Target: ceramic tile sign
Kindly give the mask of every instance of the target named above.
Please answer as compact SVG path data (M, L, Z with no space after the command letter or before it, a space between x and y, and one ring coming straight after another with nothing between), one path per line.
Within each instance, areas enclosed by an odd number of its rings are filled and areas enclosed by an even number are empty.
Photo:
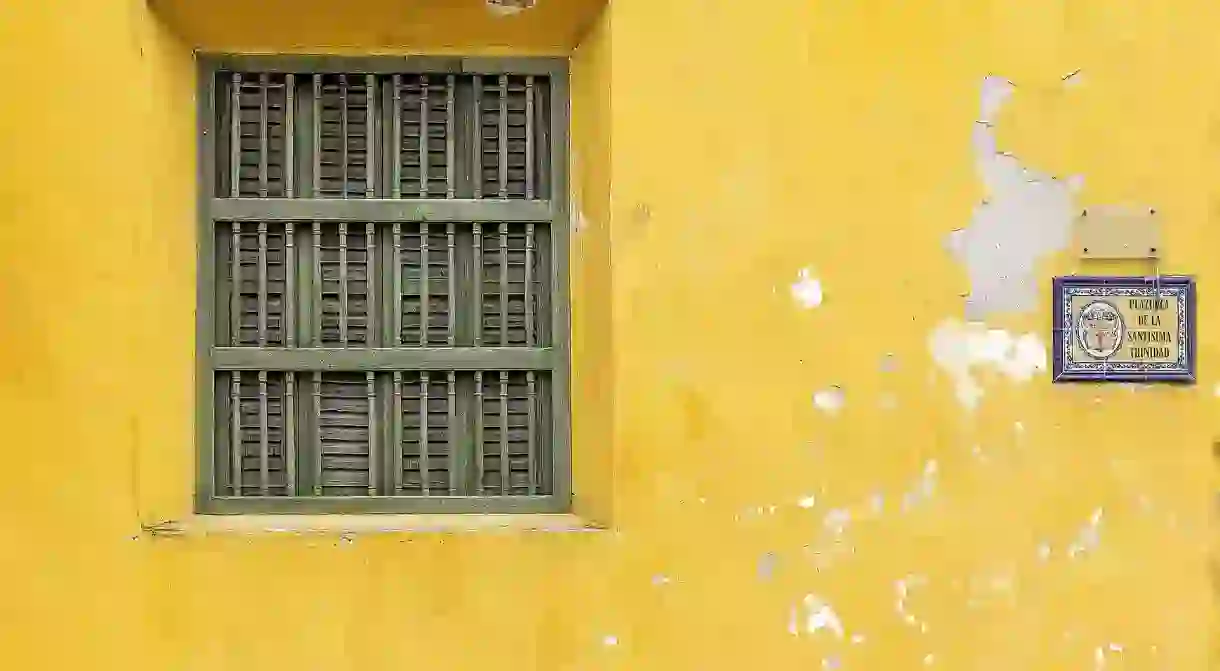
M1196 294L1194 278L1184 276L1123 277L1066 276L1055 278L1053 284L1054 335L1053 342L1053 381L1058 382L1086 381L1101 382L1161 382L1194 383L1196 368L1195 308Z

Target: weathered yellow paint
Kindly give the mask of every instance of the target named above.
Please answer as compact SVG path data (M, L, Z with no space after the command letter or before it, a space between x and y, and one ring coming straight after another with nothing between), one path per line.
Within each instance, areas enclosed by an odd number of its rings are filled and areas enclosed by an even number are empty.
M140 0L47 0L0 3L0 64L9 91L0 113L0 404L4 484L0 489L0 649L5 667L49 669L632 669L844 668L1057 669L1107 668L1208 669L1213 596L1208 571L1216 400L1215 219L1220 9L1205 0L1153 3L1054 0L741 2L616 0L594 21L594 4L540 0L537 10L493 21L475 0L313 2L168 0L169 29ZM167 539L140 533L140 524L188 517L191 496L194 179L191 48L381 51L574 51L574 340L577 513L612 528L594 532L202 533ZM1018 85L999 122L1000 145L1044 172L1086 177L1079 204L1146 202L1165 214L1163 272L1197 273L1200 284L1201 383L1185 389L1049 385L1046 373L1024 384L982 372L983 404L968 414L926 351L930 329L962 312L965 272L943 249L944 234L965 225L982 194L969 148L982 77L991 72ZM789 612L809 593L828 601L846 632L788 633ZM1063 253L1040 266L1040 279L1067 272L1155 272L1139 262L1087 266ZM991 326L1049 337L1049 305L997 318ZM820 308L799 310L788 286L809 265L827 291ZM930 459L939 465L935 487L906 512L900 502ZM836 508L851 513L836 554L825 555L823 519ZM1065 552L1096 509L1103 511L1095 547L1073 558ZM812 393L840 385L846 405L834 416L813 408ZM257 29L225 21L243 11L267 19ZM895 582L914 573L907 597L899 614ZM436 17L482 17L466 31ZM1062 76L1080 69L1080 86L1063 87Z

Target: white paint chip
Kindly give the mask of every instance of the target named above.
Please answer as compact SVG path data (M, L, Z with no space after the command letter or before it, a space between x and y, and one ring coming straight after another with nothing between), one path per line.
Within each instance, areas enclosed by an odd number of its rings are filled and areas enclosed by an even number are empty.
M816 497L813 495L809 495L800 498L797 503L799 507L806 509L812 509L816 504Z
M1001 329L990 328L978 322L964 323L950 318L941 322L929 336L928 347L934 362L953 379L956 397L961 405L968 409L975 409L983 396L983 389L973 375L974 368L990 368L1016 382L1025 382L1047 367L1046 347L1035 333L1015 335Z
M613 647L618 645L619 641L617 636L611 635L607 635L603 637L602 642L603 646L608 647Z
M841 619L829 603L815 594L807 594L801 602L802 618L796 615L797 609L793 610L793 618L790 622L790 631L803 631L810 634L825 631L832 633L835 637L841 639L846 635Z
M831 387L817 392L813 395L813 403L815 407L829 415L834 415L841 411L845 404L845 395L842 389L836 385Z
M1087 552L1095 550L1100 544L1100 529L1104 514L1103 508L1098 508L1093 511L1088 521L1079 531L1073 543L1069 546L1067 553L1070 558L1075 558Z
M819 280L813 277L813 269L807 267L799 270L797 279L791 286L791 295L803 309L812 309L821 305L824 299L822 286Z
M836 508L826 513L823 519L823 527L837 536L841 535L849 524L851 519L851 514L849 510L842 508Z

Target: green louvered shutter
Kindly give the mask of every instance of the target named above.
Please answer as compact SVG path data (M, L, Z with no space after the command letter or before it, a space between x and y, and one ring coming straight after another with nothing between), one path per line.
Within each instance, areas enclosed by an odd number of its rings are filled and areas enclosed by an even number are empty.
M378 59L220 57L201 60L200 412L199 510L212 513L287 512L560 512L569 509L567 253L567 72L565 60Z

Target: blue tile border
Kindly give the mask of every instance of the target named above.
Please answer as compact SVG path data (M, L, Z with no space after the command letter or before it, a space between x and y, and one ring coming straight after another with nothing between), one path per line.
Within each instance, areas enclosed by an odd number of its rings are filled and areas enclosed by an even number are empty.
M1054 278L1052 288L1053 332L1052 345L1053 351L1052 382L1132 382L1193 384L1196 380L1196 285L1193 276L1066 276ZM1179 303L1177 328L1180 347L1178 361L1141 363L1096 361L1079 362L1072 359L1070 299L1078 295L1100 296L1141 296L1174 297Z

